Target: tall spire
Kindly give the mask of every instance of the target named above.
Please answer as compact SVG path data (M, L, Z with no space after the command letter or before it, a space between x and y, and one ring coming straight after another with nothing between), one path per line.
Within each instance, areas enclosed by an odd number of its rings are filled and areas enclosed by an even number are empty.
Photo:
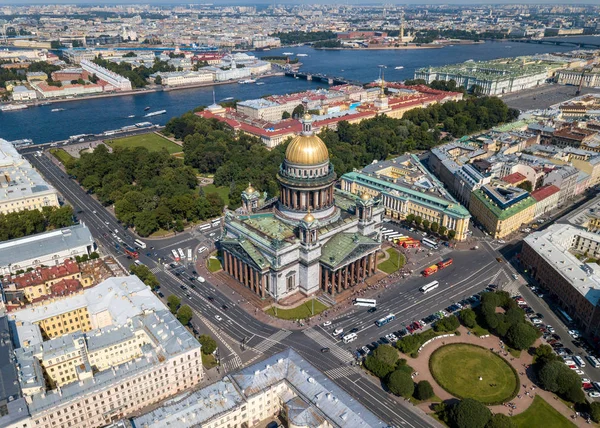
M380 90L379 97L381 98L385 97L385 87L384 72L382 67L380 70Z
M404 12L402 12L400 26L400 36L399 41L402 42L404 38Z

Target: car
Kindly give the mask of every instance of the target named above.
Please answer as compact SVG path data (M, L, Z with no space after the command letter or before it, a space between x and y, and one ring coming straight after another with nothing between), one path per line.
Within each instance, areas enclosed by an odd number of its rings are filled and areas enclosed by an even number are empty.
M198 282L203 283L205 282L205 280L202 276L198 276L197 279Z
M555 333L555 329L550 325L547 325L546 327L548 331L548 332L553 333Z
M585 374L581 369L575 369L575 371L577 374L581 376Z
M579 338L579 332L576 330L568 330L568 334L574 338L575 339Z
M600 396L600 392L595 391L592 391L588 392L588 395L592 398L599 398Z
M404 329L399 330L397 335L400 337L402 337L408 334L408 332L406 328L402 328Z
M92 214L96 214L97 213L96 210L91 211L94 213Z
M582 383L591 383L591 381L587 378L583 378L581 379Z
M544 318L543 314L539 313L536 313L537 318L543 319Z
M224 304L220 307L225 311L228 310L228 306Z
M325 327L329 326L333 323L331 321L327 321L323 323L322 326Z
M211 302L215 300L214 297L211 296L207 296L207 300L211 301Z
M356 333L360 330L359 329L355 327L356 328L352 328L349 332L350 333Z
M373 307L369 308L367 312L369 313L373 313L377 311L377 308L376 307Z
M561 336L555 333L553 333L552 336L555 339L559 340L559 341L561 340Z
M366 346L364 346L361 348L365 355L367 355L371 353L371 350Z
M105 224L109 226L111 224L107 221L105 221Z
M192 298L193 297L189 294L186 294L187 297L190 301Z
M158 292L157 294L160 298L164 298L164 294L162 292Z
M535 325L539 325L538 326L542 324L542 321L538 318L531 318L531 322Z
M514 280L518 279L519 275L517 274L512 274L513 279L516 279Z
M186 289L187 291L187 287L183 285L180 285L180 288L185 291Z
M219 315L215 315L215 319L220 322L221 320L222 322L222 319Z
M321 347L321 352L324 353L330 352L330 348L326 347L322 348Z

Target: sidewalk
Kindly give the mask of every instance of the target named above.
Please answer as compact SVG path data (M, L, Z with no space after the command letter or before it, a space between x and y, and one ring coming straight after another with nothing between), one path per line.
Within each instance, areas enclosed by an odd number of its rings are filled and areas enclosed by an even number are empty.
M445 344L456 343L464 343L477 345L488 349L492 349L514 367L518 374L521 387L517 397L510 401L517 407L513 409L504 405L488 406L493 413L501 413L511 416L524 412L532 403L535 395L539 395L550 405L573 423L580 427L589 426L583 418L571 419L574 412L552 393L541 389L533 384L533 368L528 368L532 363L533 357L523 350L519 358L514 358L502 349L498 337L491 335L485 338L480 338L472 334L468 335L465 327L461 326L459 330L461 335L431 342L422 350L417 359L407 357L408 363L419 374L413 378L415 382L426 380L430 382L436 395L443 401L455 398L440 387L433 378L429 370L429 359L434 351ZM431 411L430 407L431 403L422 403L417 406L426 411ZM539 346L542 342L538 339L534 346Z

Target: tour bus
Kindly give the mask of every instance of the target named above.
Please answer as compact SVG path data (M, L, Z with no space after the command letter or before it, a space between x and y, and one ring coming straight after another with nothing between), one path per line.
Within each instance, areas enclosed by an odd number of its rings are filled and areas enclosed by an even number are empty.
M378 327L380 327L394 320L395 319L395 315L394 314L390 314L385 317L380 319L375 322Z
M134 244L140 248L145 249L147 247L145 243L138 239L137 238L134 242Z
M600 368L600 359L599 361L596 357L589 355L585 357L586 358L594 368Z
M346 343L346 344L351 342L357 340L357 334L355 333L350 333L342 337L343 342Z
M573 359L578 366L582 368L586 367L586 365L583 359L579 356L573 356Z
M210 223L206 223L206 224L201 225L197 228L201 231L207 230L211 228L211 224Z
M188 261L193 261L193 250L190 248L188 248L187 251L187 257Z
M211 223L212 227L215 227L220 226L221 222L221 221L220 217L219 219L213 220Z
M439 286L439 282L438 281L434 281L432 282L427 284L423 286L419 289L422 293L426 293L435 289Z
M437 250L438 248L438 247L437 243L429 239L425 238L424 237L421 241L424 245Z
M355 298L352 303L356 306L375 307L376 307L376 301L375 299Z
M185 254L181 248L178 248L177 251L180 257L180 259L185 259Z
M180 257L178 253L174 249L172 250L171 250L174 260L179 261L180 261Z

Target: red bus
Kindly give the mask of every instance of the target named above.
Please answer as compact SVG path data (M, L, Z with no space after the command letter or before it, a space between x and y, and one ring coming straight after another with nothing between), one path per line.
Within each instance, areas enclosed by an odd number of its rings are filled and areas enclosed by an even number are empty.
M420 241L414 240L415 239L410 239L402 242L402 246L405 248L419 248L421 245Z
M439 269L443 269L453 264L453 259L450 258L437 263L437 266Z

